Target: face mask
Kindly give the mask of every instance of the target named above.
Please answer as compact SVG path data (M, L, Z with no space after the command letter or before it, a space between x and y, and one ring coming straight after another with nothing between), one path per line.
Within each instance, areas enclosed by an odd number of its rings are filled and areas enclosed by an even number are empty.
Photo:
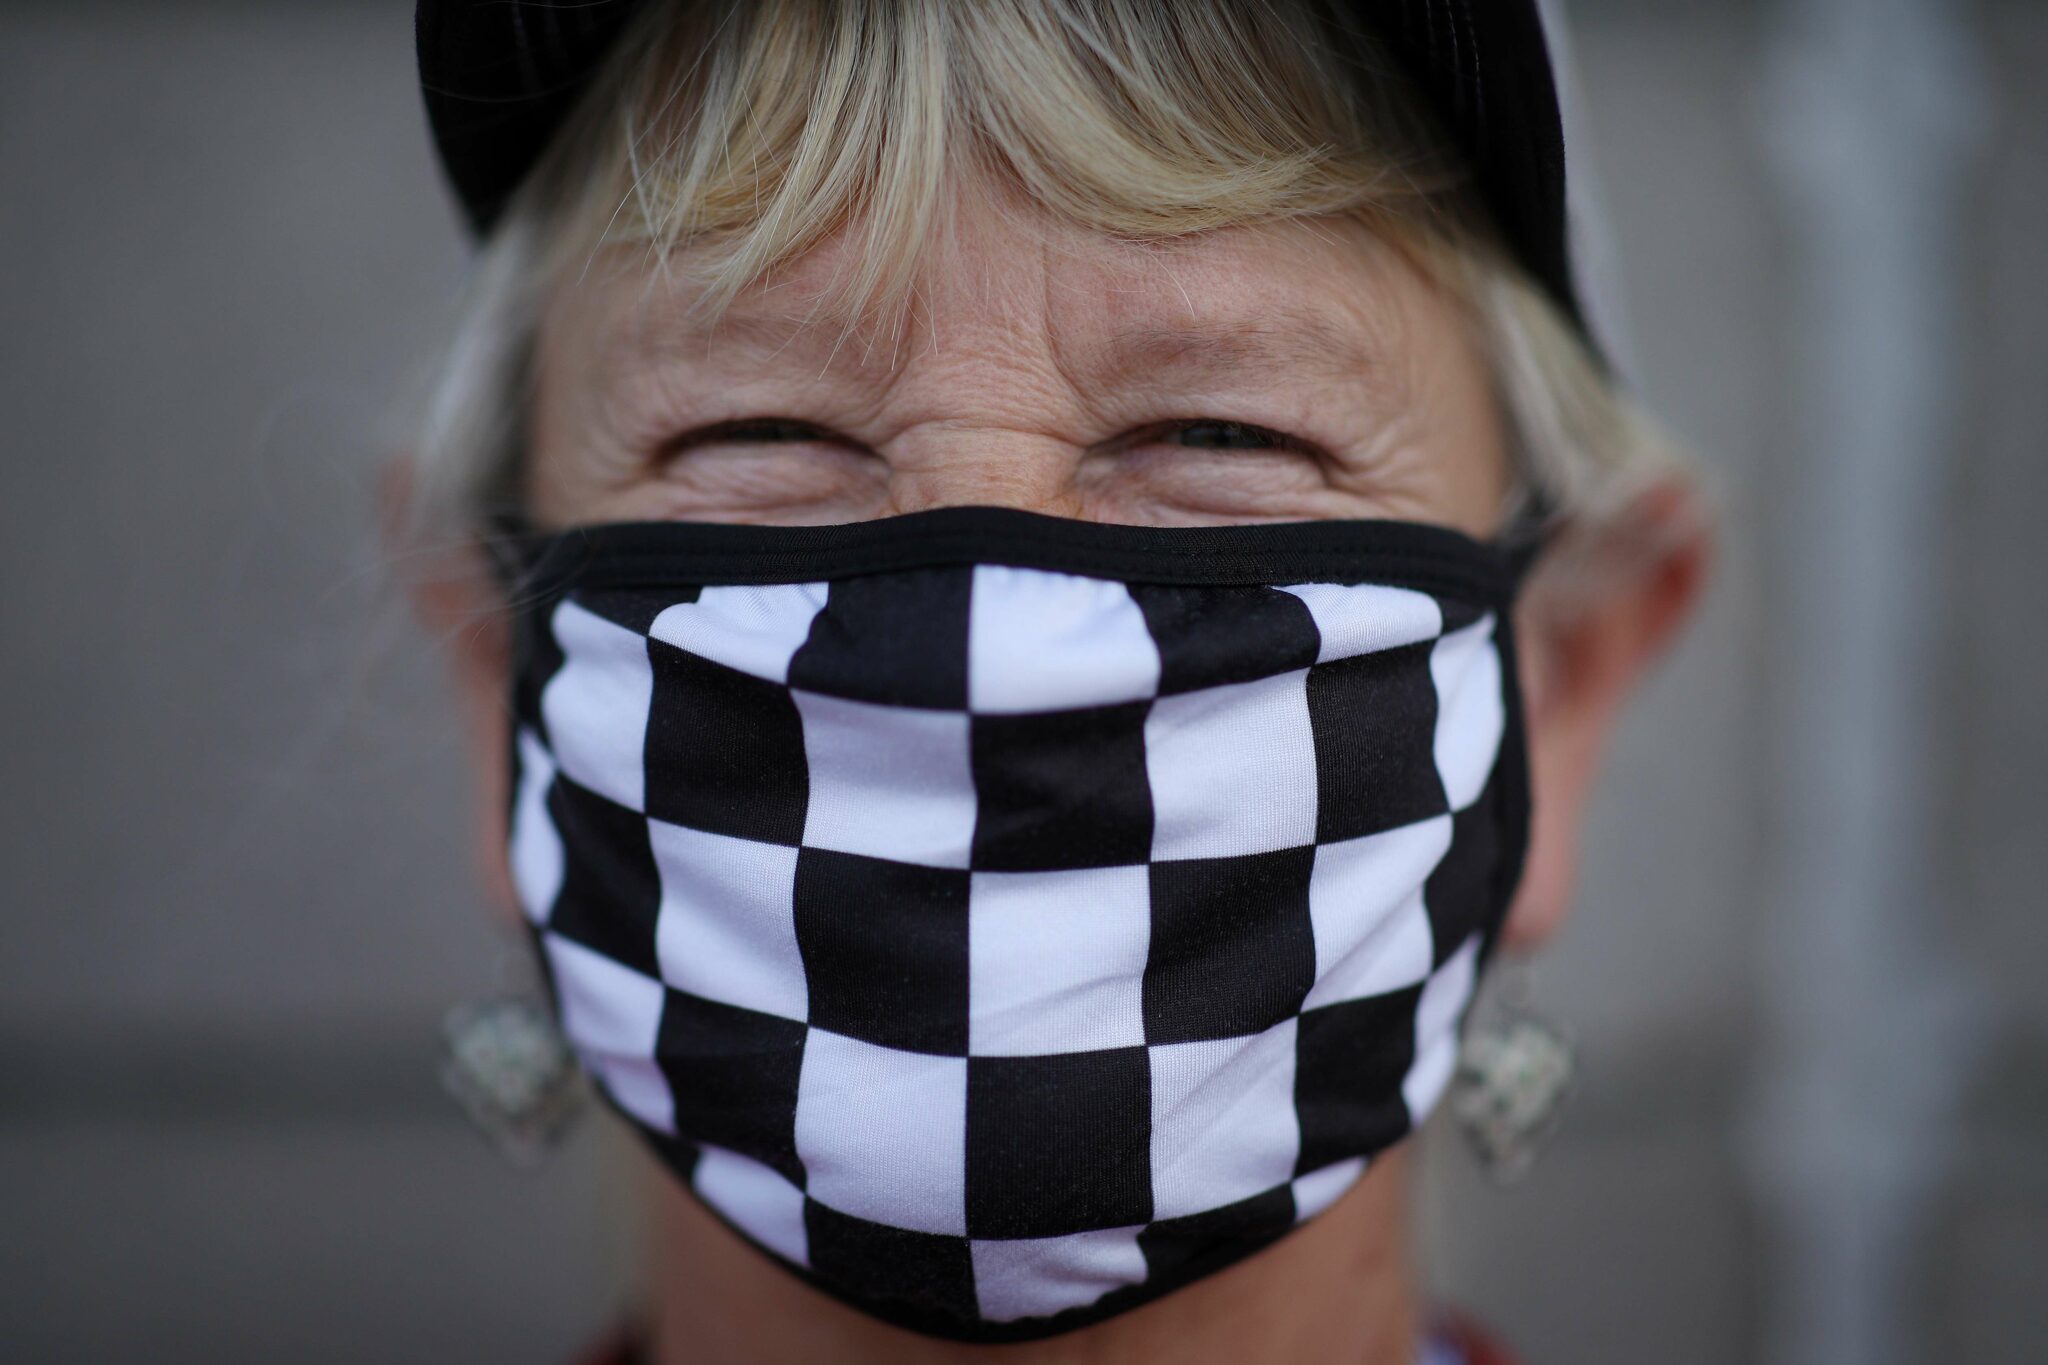
M1453 1072L1458 1023L1519 875L1528 822L1525 766L1507 610L1514 576L1502 552L1444 528L1362 521L1180 529L1107 526L980 507L825 528L619 523L527 539L518 576L510 861L565 1031L606 1096L707 1206L744 1238L817 1287L886 1321L965 1341L1043 1337L1135 1307L1251 1254L1327 1207L1426 1115Z

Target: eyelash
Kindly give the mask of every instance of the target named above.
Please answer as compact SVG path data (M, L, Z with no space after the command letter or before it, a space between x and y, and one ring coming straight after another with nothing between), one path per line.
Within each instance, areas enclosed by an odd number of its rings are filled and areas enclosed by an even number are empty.
M832 432L795 419L768 417L743 419L714 425L691 432L677 442L678 446L704 444L719 441L774 443L813 440L839 440Z
M1276 449L1310 451L1308 444L1284 433L1247 423L1215 419L1191 419L1154 425L1136 432L1124 443L1133 445L1178 432L1189 449L1256 450ZM672 443L671 450L679 451L690 446L725 441L769 444L819 440L836 442L842 440L828 430L794 418L764 417L721 423L694 431ZM1209 433L1209 439L1185 441L1190 433Z
M1239 450L1271 449L1306 450L1305 443L1284 433L1246 423L1212 419L1194 419L1168 424L1155 430L1162 432L1178 432L1188 448ZM1213 439L1195 441L1186 440L1193 432L1213 432Z

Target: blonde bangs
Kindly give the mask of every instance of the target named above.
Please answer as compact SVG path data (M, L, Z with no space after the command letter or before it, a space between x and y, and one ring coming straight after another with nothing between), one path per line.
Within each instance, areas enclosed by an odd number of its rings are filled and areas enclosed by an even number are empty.
M1319 4L1158 4L1156 0L663 0L649 6L609 74L528 186L568 269L603 245L640 244L668 270L685 272L713 312L836 233L855 234L835 307L855 312L908 297L928 250L947 240L953 204L1028 204L1065 222L1135 241L1162 240L1241 223L1335 212L1365 216L1383 228L1432 219L1435 237L1472 221L1454 165L1378 50Z

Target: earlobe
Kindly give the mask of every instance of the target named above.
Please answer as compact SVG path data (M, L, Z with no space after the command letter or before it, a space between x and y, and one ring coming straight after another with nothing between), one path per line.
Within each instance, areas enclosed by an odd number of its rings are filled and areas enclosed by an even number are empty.
M1668 650L1697 606L1713 561L1714 539L1697 491L1676 479L1651 487L1622 516L1600 531L1600 543L1560 545L1580 586L1568 601L1536 584L1518 619L1533 801L1530 841L1523 877L1502 935L1509 949L1533 949L1561 927L1573 894L1584 818L1610 736L1633 693L1651 668Z

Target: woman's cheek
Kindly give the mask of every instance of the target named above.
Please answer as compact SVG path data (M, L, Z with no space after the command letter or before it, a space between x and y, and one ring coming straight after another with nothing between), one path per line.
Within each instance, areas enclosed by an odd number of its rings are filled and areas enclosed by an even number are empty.
M1329 490L1315 456L1302 451L1214 450L1170 448L1127 452L1113 462L1084 471L1082 491L1090 505L1104 509L1105 519L1150 522L1221 522L1308 518L1331 515L1325 508Z

